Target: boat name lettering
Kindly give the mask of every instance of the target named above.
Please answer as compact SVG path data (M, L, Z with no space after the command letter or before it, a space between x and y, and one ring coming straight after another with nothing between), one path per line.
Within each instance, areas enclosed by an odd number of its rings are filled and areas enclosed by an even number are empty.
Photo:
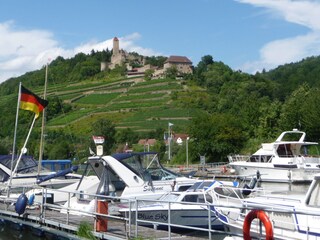
M138 213L138 219L143 220L159 220L166 221L168 220L168 216L164 214L160 213L159 213L152 215L147 214L143 213Z
M163 185L162 187L158 187L144 186L144 191L143 189L144 193L146 191L152 191L163 190Z

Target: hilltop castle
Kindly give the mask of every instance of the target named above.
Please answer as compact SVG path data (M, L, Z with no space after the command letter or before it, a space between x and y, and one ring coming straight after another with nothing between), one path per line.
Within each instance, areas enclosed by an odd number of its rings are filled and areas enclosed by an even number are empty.
M184 74L188 74L193 72L192 62L188 58L184 56L170 56L164 64L163 68L159 69L155 67L145 64L145 58L137 54L129 53L122 49L120 49L119 39L116 37L114 37L113 42L113 53L111 57L111 63L107 64L106 62L101 63L101 71L108 69L106 68L113 69L118 65L125 64L128 72L128 76L144 75L144 72L148 69L154 69L154 77L162 77L167 69L175 65L179 73ZM138 68L133 68L131 63L142 66Z

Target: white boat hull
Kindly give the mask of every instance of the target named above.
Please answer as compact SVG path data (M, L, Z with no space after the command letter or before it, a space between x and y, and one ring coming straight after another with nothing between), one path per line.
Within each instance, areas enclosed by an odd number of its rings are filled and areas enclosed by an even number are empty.
M254 164L251 162L234 162L229 165L235 170L238 175L245 176L256 175L258 170L261 176L261 181L268 182L282 182L286 183L299 182L312 182L314 175L320 173L320 169L312 167L308 168L290 168L288 167L284 168L276 167L271 163L258 163Z
M211 221L208 221L209 217L209 211L202 206L197 206L193 205L189 206L176 204L172 204L170 208L170 220L169 218L169 211L167 207L159 206L159 209L155 208L139 209L137 213L136 213L135 209L131 211L131 218L134 223L136 215L137 214L138 224L145 226L152 226L156 225L161 228L167 228L169 221L171 225L179 225L183 226L204 228L208 229L211 222L211 229L219 230L223 230L223 225L211 211L210 213ZM129 211L125 211L124 214L129 218ZM170 226L174 227L178 228L178 226Z

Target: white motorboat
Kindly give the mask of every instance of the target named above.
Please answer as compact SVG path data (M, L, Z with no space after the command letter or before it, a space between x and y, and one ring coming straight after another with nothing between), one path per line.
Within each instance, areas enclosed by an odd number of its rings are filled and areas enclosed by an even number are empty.
M45 101L48 64L47 63L46 74L46 78L44 94L44 100L20 84L19 85L18 104L17 106L14 136L12 155L0 155L0 191L7 190L7 197L12 193L21 191L25 191L25 188L31 188L37 186L47 186L51 188L59 188L74 183L80 179L81 175L73 174L71 173L77 169L77 167L73 166L68 169L57 172L53 172L43 168L41 163L43 155L43 144L44 130L45 116L44 112L48 102L46 99ZM20 108L26 110L34 112L35 114L28 133L23 146L18 156L15 154L16 150L16 141L19 111ZM26 156L27 150L26 146L30 136L36 120L41 112L43 112L42 116L41 135L39 154L39 161L37 162L30 156Z
M216 230L223 230L223 225L217 218L214 213L212 213L208 207L208 204L212 203L212 197L210 192L213 187L225 184L234 186L238 186L239 182L224 182L208 180L200 180L187 190L182 192L172 192L165 194L158 200L153 203L145 200L133 200L128 207L119 209L119 212L124 216L131 219L133 224L137 218L139 225L150 226L156 226L159 228L167 228L169 224L172 228L187 227L210 228Z
M121 153L105 156L93 156L88 158L88 164L95 173L98 178L98 180L95 185L87 188L82 186L83 182L80 182L79 187L81 191L64 204L71 209L92 213L95 209L95 203L96 199L93 195L116 197L121 197L121 199L131 199L135 198L140 199L158 199L164 194L173 191L184 191L194 184L198 180L181 176L165 168L160 164L157 153L153 152L145 152L137 153L132 152L128 153Z
M314 142L305 142L306 133L295 129L291 131L285 131L272 143L263 143L260 149L251 156L240 156L238 155L228 156L229 160L229 165L234 173L241 176L242 175L247 176L256 174L258 170L261 175L261 181L272 182L307 182L312 181L314 174L320 173L320 158L318 148L317 149L318 143Z
M214 212L219 219L225 226L226 231L233 235L233 239L263 239L299 240L303 239L314 240L320 239L320 174L314 176L307 193L284 192L280 193L271 192L267 194L258 194L245 198L237 189L225 187L218 187L214 189L214 202L217 204L212 207Z
M11 173L12 155L0 155L0 186L1 190L5 190L10 186L12 190L24 188L28 188L36 186L47 186L51 188L60 188L71 184L80 180L81 175L72 173L75 169L75 167L70 168L59 172L53 172L47 169L43 168L39 175L38 170L38 163L34 160L32 156L22 155L18 165L15 173ZM13 160L13 166L15 166L17 159ZM11 183L10 180L11 175L12 176Z

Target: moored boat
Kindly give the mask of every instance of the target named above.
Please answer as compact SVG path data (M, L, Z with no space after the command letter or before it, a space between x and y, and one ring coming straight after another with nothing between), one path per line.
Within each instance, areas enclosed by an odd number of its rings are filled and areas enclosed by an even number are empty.
M216 230L223 230L223 225L209 209L208 204L212 203L212 197L210 193L213 187L225 184L227 185L238 186L239 182L224 182L208 180L200 180L188 189L188 190L180 192L172 192L165 194L158 200L153 203L143 200L137 200L130 202L129 206L119 209L120 213L127 218L131 218L133 223L137 220L139 225L148 226L156 226L159 228L167 228L169 225L175 228L183 227L183 228L187 227L210 228Z
M280 193L271 192L267 194L258 194L246 198L239 193L235 188L224 188L218 187L214 189L214 196L216 204L212 209L221 222L225 225L225 230L233 235L233 239L249 239L253 238L264 239L279 239L283 240L304 239L315 240L320 238L320 176L318 173L314 178L308 189L307 193L284 192Z
M291 131L282 132L275 142L271 143L263 143L260 149L251 156L240 156L238 155L228 156L229 160L229 165L235 174L242 176L254 175L258 170L261 175L261 181L272 182L311 182L315 174L320 173L320 157L318 149L318 143L305 141L306 133L295 129Z
M60 188L71 184L80 180L81 175L71 173L75 170L75 166L60 172L62 175L57 175L58 172L54 172L49 170L45 168L41 168L40 175L38 172L38 162L31 156L26 155L22 155L17 168L16 172L11 171L12 155L0 155L0 189L3 190L7 189L10 186L12 190L16 189L17 190L23 188L31 188L37 186L47 186L51 188ZM13 165L15 165L17 161L16 157L13 162ZM9 181L11 176L11 182Z
M92 156L88 158L88 166L94 171L97 178L96 184L85 187L86 181L79 183L78 194L70 198L64 205L69 207L73 210L80 210L91 213L95 208L95 200L93 195L116 197L121 197L121 199L148 199L154 200L158 199L164 194L173 191L184 191L194 184L198 179L184 177L165 168L161 165L156 152L131 152L127 153L119 153L111 155L101 156Z

